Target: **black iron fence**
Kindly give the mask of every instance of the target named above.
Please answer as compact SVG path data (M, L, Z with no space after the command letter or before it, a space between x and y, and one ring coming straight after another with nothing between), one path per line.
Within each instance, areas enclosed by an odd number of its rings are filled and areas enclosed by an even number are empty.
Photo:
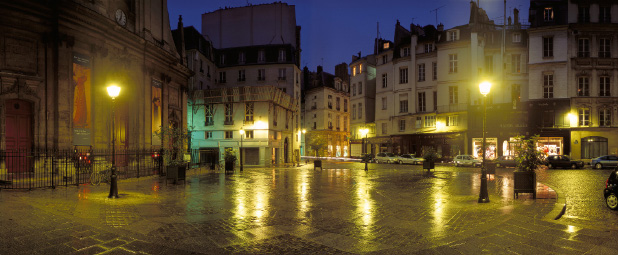
M44 150L38 151L12 150L0 152L0 189L27 189L85 184L91 183L95 184L101 181L105 182L109 179L107 176L112 164L112 150L72 150L54 151ZM119 179L136 178L155 175L164 175L165 169L162 165L162 155L154 150L116 150L115 157Z

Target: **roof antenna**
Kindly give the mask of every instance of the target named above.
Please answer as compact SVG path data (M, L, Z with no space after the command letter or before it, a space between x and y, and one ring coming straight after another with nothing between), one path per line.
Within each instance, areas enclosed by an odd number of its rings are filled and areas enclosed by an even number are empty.
M434 12L436 13L436 27L438 24L438 10L446 6L444 5L442 6L441 6L435 9L429 11L431 12L429 13ZM478 0L477 1L478 3Z

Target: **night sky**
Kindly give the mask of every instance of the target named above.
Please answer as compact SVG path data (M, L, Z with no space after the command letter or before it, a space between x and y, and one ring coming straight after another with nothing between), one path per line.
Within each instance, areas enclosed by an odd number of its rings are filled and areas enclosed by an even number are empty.
M436 14L430 10L442 7L438 11L438 21L444 24L446 29L460 25L467 24L469 18L470 6L470 0L357 0L353 1L345 0L290 0L285 2L296 7L296 17L297 25L301 26L301 67L308 66L310 70L315 70L317 65L323 65L326 72L334 73L334 66L339 63L346 62L351 62L351 56L361 51L363 56L372 53L373 40L376 36L378 22L381 37L389 40L393 40L394 27L398 19L406 29L413 22L422 26L436 23ZM201 14L214 11L222 7L236 7L245 6L249 3L254 4L272 3L274 1L250 0L210 0L206 1L184 0L167 0L172 30L177 28L178 15L183 15L183 22L185 26L193 26L201 33ZM503 0L480 0L480 6L487 11L489 17L501 25L503 14ZM512 9L517 7L520 11L520 23L527 24L529 0L507 0L507 17L512 15Z

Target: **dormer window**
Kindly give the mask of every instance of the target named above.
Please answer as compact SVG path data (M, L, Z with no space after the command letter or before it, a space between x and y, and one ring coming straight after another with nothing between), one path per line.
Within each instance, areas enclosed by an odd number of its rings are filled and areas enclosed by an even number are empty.
M545 7L544 10L543 14L544 20L545 22L549 22L554 20L554 12L552 7Z
M521 42L521 34L519 33L513 33L512 37L512 41L515 43L517 43Z
M225 56L226 55L222 54L220 56L220 64L223 65L225 64Z
M386 49L384 50L389 49L390 45L390 43L389 42L385 42L383 45L383 49Z
M357 68L355 65L352 69L352 76L355 76L356 74Z
M402 56L405 57L409 56L410 54L410 49L409 47L406 47L402 48Z
M430 44L425 44L424 47L424 52L427 53L432 52L433 50L433 44L429 43Z
M244 64L246 60L245 59L245 54L244 52L240 52L238 58L239 65L240 64Z
M578 9L578 21L581 23L589 23L590 21L590 10L589 6L579 6Z
M457 30L452 30L447 32L447 41L453 41L458 40L458 35Z
M265 62L265 51L263 50L259 50L258 53L258 62L261 63Z
M278 58L279 62L285 62L286 60L286 53L284 49L280 49L279 52L279 56Z
M362 69L363 67L361 63L359 66L359 71L358 69L359 72L357 73L361 74L362 73Z

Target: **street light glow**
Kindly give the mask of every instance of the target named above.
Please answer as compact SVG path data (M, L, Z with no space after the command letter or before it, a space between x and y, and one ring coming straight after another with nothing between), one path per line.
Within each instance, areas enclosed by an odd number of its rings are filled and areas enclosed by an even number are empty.
M114 99L115 98L119 95L121 88L115 85L111 85L107 87L107 91L110 97Z
M245 132L244 129L240 129L239 132L241 135L244 135Z
M483 82L479 84L480 93L484 96L486 96L490 91L492 84L490 82L486 81Z
M365 129L361 129L359 130L363 136L367 135L369 131L366 127Z

